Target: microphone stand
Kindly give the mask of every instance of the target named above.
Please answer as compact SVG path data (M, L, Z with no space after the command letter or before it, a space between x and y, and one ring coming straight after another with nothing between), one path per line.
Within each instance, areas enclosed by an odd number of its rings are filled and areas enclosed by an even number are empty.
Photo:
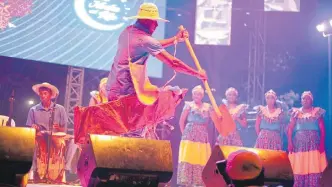
M56 98L55 96L53 107L51 109L51 114L49 120L49 128L50 134L46 137L48 137L47 141L49 142L47 142L48 146L47 144L48 150L47 161L46 174L45 172L46 183L52 183L56 181L51 180L49 177L49 164L51 149L51 141L53 134L54 115L55 111L56 103L58 95L56 95Z

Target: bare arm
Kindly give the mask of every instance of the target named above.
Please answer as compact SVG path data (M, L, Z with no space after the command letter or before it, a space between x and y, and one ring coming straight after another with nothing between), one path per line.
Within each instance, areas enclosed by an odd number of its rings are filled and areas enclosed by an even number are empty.
M183 39L189 38L189 34L187 30L183 29L185 30L179 30L177 34L174 37L162 40L159 40L160 43L164 48L169 46L175 44L175 41L181 42L185 40Z
M326 134L325 129L325 125L324 120L321 116L318 120L320 132L320 148L322 152L325 151L325 136Z
M174 44L174 43L177 39L177 38L175 35L174 37L166 39L160 40L159 41L163 48L169 47L170 46Z
M260 132L261 117L261 116L258 115L256 118L255 129L257 134L261 133Z
M32 108L31 107L28 114L27 123L26 121L26 126L32 127L32 128L36 129L37 132L39 130L39 126L36 124L35 123L34 116L33 112L34 113Z
M142 47L148 52L162 62L166 64L172 68L176 71L179 72L198 77L199 78L204 80L208 79L204 71L197 71L192 68L170 54L165 50L163 48L159 41L149 36L147 36L143 38L143 40Z
M61 124L62 123L61 125L63 126L62 132L63 131L67 133L68 128L67 124L68 126L68 117L64 107L63 106L61 112L62 110L61 118L62 116L61 122L62 120Z
M60 115L59 124L53 124L53 128L60 132L64 132L67 133L67 127L68 119L67 114L64 107L60 106L59 109Z
M238 118L237 119L238 123L239 122L242 127L246 128L247 126L247 121L246 114L244 113Z
M195 76L199 76L199 72L190 67L180 60L168 53L167 51L163 50L163 51L156 55L155 57L175 70L175 71L183 73L188 75Z
M186 109L182 112L180 117L179 124L181 132L182 135L185 127L185 122L188 116L189 112L189 108L187 109Z
M94 98L92 97L91 97L89 102L89 106L94 106L98 103L96 103Z
M294 128L296 124L296 120L295 118L291 118L290 122L288 126L287 136L288 138L288 144L292 146L290 147L293 147L292 136Z
M60 132L65 132L66 134L66 130L67 131L65 127L63 127L57 124L55 124L54 123L53 128Z
M26 124L26 126L32 127L34 123L33 116L33 109L30 108L27 119Z

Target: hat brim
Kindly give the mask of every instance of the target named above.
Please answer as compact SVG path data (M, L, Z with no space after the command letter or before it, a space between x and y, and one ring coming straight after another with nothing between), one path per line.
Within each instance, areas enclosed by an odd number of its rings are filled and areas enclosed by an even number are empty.
M146 17L138 16L130 16L132 17L127 17L127 19L145 19L159 21L166 22L170 22L170 21L159 17L157 18Z
M43 87L47 88L51 90L52 94L51 98L53 99L59 94L59 90L54 86L50 84L47 84L43 83L41 84L37 84L32 87L32 89L38 96L39 94L39 89Z

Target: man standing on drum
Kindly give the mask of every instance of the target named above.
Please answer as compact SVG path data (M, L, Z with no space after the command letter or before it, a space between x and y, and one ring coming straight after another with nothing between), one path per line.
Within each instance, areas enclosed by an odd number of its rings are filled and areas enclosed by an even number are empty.
M59 90L55 86L45 82L46 83L37 84L32 87L32 89L40 98L40 103L30 108L27 119L26 125L36 129L37 135L41 131L48 131L51 129L49 124L53 109L54 109L54 117L52 126L53 132L67 132L67 122L68 120L67 115L63 106L52 102L52 99L55 99L59 94ZM37 166L36 163L36 153L34 156L32 169L33 175L33 180L38 180L38 177L36 177Z

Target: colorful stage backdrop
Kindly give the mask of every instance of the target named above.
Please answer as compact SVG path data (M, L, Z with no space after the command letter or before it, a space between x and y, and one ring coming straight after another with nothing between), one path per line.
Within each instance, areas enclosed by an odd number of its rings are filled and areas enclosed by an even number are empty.
M143 0L0 0L0 55L19 58L46 62L104 70L109 70L113 60L117 47L117 40L120 33L125 27L133 22L132 20L127 20L126 17L136 15L138 9ZM149 60L154 62L148 63L148 72L151 77L162 78L162 64L152 57ZM161 17L165 17L166 5L166 0L145 0L145 2L154 2L159 8ZM154 36L159 39L164 38L164 24L160 23L158 28Z

